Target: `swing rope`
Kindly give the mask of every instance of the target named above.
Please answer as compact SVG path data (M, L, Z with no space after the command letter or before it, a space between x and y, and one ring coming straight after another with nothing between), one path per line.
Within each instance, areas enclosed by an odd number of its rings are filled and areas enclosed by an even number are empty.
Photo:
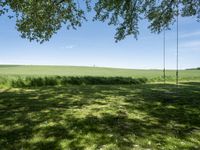
M166 82L166 64L165 60L166 61L165 57L166 47L165 49L166 45L165 47L166 42L165 35L165 28L163 31L163 71L164 85Z
M177 46L176 53L177 53L176 60L176 84L178 88L179 82L179 8L177 3L177 44L176 42Z

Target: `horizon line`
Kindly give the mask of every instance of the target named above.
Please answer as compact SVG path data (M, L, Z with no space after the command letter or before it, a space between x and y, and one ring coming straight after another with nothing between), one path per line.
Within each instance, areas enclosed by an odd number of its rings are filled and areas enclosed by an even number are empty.
M7 66L5 65L10 66L44 66L48 67L49 65L49 67L53 66L58 67L83 67L98 68L119 69L136 70L164 70L161 68L137 68L121 67L105 66L89 65L82 65L84 66L78 65L70 65L54 64L13 64L5 63L7 64L1 63L0 62L0 66ZM192 67L190 68L183 68L178 70L181 70L196 69L200 67ZM168 69L166 70L175 70L177 69L170 68Z

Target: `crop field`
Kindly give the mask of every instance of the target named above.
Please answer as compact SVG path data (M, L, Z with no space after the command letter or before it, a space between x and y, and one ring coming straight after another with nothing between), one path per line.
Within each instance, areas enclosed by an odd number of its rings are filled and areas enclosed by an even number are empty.
M92 76L109 77L113 77L118 76L123 77L142 78L146 78L151 81L163 81L163 71L161 70L147 70L127 69L108 68L94 67L85 67L65 66L30 66L10 65L0 65L0 77L13 78L17 77L30 76L82 76ZM200 81L200 70L180 70L179 73L179 77L181 81ZM166 73L166 79L169 81L175 81L175 74L176 74L175 70L167 70Z
M175 75L175 71L171 70L167 71L167 82L164 86L162 82L162 70L140 70L86 67L39 66L5 66L0 66L1 87L0 92L0 149L11 150L19 149L28 150L74 150L152 150L200 150L200 70L184 70L180 71L180 83L178 87L174 84ZM10 80L12 84L6 85L3 81Z

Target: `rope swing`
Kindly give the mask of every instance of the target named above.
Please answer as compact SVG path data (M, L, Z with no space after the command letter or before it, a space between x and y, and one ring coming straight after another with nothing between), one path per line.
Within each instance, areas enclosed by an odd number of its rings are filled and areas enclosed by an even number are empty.
M165 59L166 61L165 56L165 49L166 51L165 45L166 41L165 36L165 28L163 31L163 74L164 84L166 84L166 64Z
M176 84L178 88L179 82L179 11L178 2L177 5L177 45L176 54L177 52L176 59Z
M176 26L177 24L176 29L176 46L177 44L176 51L176 84L178 88L179 82L179 11L178 2L177 4L177 13L176 24L177 22ZM164 28L163 33L163 81L165 85L166 83L166 37L165 33L166 31Z

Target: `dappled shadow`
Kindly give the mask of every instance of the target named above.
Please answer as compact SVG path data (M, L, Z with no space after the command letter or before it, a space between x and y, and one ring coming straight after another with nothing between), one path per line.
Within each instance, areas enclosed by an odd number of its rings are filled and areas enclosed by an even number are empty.
M143 149L147 148L158 149L200 149L200 83L192 83L187 82L180 85L178 89L173 85L152 84L127 86L123 85L105 86L103 85L55 87L32 88L26 89L15 89L1 90L0 95L0 149L87 149Z
M166 123L166 124L170 122L171 121L176 121L176 123L187 125L194 127L199 128L200 120L199 114L200 112L200 83L198 83L192 84L188 83L185 85L180 85L178 88L174 85L166 85L163 89L163 85L157 85L152 87L152 85L147 85L142 91L141 95L142 95L146 105L140 106L136 109L138 109L142 110L155 117L159 119L162 123L162 124Z

